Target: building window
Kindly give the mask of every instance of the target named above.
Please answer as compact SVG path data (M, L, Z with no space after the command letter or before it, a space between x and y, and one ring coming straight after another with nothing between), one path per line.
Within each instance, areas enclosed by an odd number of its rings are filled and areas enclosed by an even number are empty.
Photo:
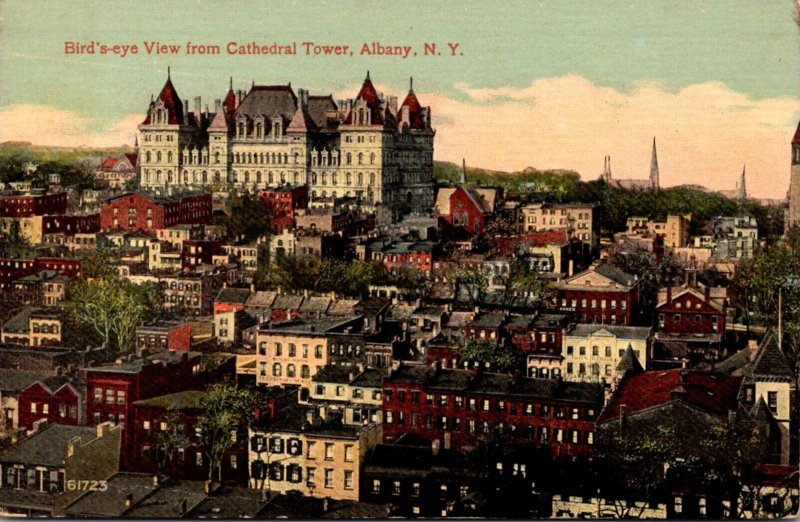
M376 494L380 493L381 488L381 484L380 480L376 479L372 479L372 491L375 495Z
M324 487L327 488L332 488L333 486L333 476L334 470L329 468L327 468L324 472Z
M674 498L674 511L677 515L678 514L682 513L683 504L682 503L682 497L678 496L677 496L675 497Z
M332 443L325 443L325 460L332 460L334 459L333 452L334 448L334 444Z
M354 449L353 445L345 445L344 452L344 460L347 462L353 462L353 449Z
M393 481L392 484L392 494L395 495L400 495L401 491L401 482L399 481Z
M777 391L769 391L767 394L767 403L768 407L773 414L777 413Z
M344 489L347 490L352 490L353 488L353 471L349 470L345 470L344 473Z

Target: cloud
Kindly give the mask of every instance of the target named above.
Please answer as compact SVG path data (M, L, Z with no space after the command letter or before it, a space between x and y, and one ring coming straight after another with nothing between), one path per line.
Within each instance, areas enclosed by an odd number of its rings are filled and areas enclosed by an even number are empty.
M3 124L0 128L0 141L25 141L37 145L46 145L76 147L112 147L133 144L137 126L143 118L141 114L131 114L119 119L101 131L91 131L92 120L78 113L41 105L18 104L0 107L0 120Z
M617 178L646 178L649 174L651 143L656 136L662 186L696 183L715 189L733 189L746 163L748 193L754 197L783 198L787 192L789 175L790 143L799 115L797 100L791 97L753 99L718 82L695 84L674 92L655 81L635 83L626 92L595 84L579 75L537 79L525 87L473 88L466 84L456 84L452 93L416 91L421 103L432 107L435 131L435 159L460 163L463 156L469 165L499 170L520 170L526 167L574 169L587 181L601 175L604 155L611 155L613 176ZM91 130L92 120L80 114L39 105L14 105L0 108L0 140L23 140L38 144L78 146L112 146L131 143L142 115L137 113L122 118L100 131ZM377 84L378 91L395 95L402 101L406 89ZM358 91L360 84L337 93L336 98L353 97Z
M788 188L790 151L789 146L799 116L797 99L787 97L754 100L717 82L690 85L673 93L657 82L635 83L627 93L595 84L578 75L535 80L527 87L471 88L465 84L455 85L461 96L444 96L439 93L417 93L422 104L431 106L436 130L435 158L460 163L463 156L469 165L501 170L520 170L528 166L539 168L567 168L580 172L584 180L594 179L601 175L604 155L612 155L612 174L617 178L647 178L649 171L652 139L656 136L661 183L666 186L694 183L713 189L733 189L745 163L747 167L747 190L754 197L783 198Z

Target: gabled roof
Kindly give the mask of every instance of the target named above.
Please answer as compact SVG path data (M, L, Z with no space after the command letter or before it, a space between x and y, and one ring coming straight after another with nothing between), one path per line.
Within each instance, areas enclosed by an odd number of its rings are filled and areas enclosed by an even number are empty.
M605 331L619 339L634 339L645 340L650 336L652 328L645 326L630 326L602 324L576 324L573 330L566 332L566 336L583 337L587 337Z
M298 104L297 108L289 124L286 129L286 133L305 133L311 131L319 131L318 126L309 113L307 109L302 106L302 104Z
M383 116L380 109L381 103L378 93L371 81L368 73L358 94L355 99L355 101L362 100L365 102L371 113L371 119L372 125L378 125L383 123ZM353 124L353 109L348 114L345 120L345 124Z
M0 455L0 462L28 464L57 468L63 466L67 451L68 442L76 437L80 437L82 445L96 438L96 430L92 428L62 425L58 424L51 424L42 431L36 433L4 451Z
M766 425L774 423L775 419L764 400L763 396L760 396L757 402L749 412L752 419L757 423Z
M318 128L324 129L327 125L328 121L327 113L336 111L337 107L331 95L325 96L310 96L308 98L308 105L307 109L308 113Z
M168 111L168 124L178 124L182 123L184 118L182 101L179 97L175 88L170 79L169 76L158 97ZM148 114L143 124L150 124L150 115L148 110Z
M701 411L721 417L726 416L729 410L737 410L737 399L742 379L739 377L700 371L674 369L662 371L647 371L623 380L598 418L598 424L619 417L623 405L626 414L631 414L651 408L662 406L673 402L673 391L681 391L683 402Z
M709 299L706 299L704 292L687 285L683 285L671 288L671 297L673 302L680 297L687 294L694 296L698 300L716 310L721 312L723 309L724 297L720 303L720 299L715 299L713 296L709 295ZM661 307L668 304L666 289L659 290L657 307Z
M228 303L245 304L247 301L251 293L250 289L240 288L233 288L228 287L220 289L215 299L215 303Z
M751 374L756 377L762 376L765 377L792 377L793 375L784 355L778 346L777 337L772 331L769 331L762 340L761 347L752 368Z
M215 114L213 119L208 129L209 132L217 131L226 132L228 131L228 125L225 116L225 111L221 110Z

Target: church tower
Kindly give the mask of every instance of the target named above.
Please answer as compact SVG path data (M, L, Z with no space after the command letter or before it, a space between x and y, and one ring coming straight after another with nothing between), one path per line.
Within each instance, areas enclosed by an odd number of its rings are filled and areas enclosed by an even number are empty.
M138 162L141 167L141 185L146 188L168 188L178 181L181 164L181 156L183 148L183 136L186 129L185 123L188 110L179 96L171 80L168 67L168 78L158 97L151 100L145 120L139 125L138 129L142 137Z
M650 183L652 189L660 189L659 170L657 158L656 143L656 139L654 136L653 141L651 158L650 175Z
M800 124L799 124L791 144L791 152L792 156L791 163L791 169L789 189L788 193L789 205L785 218L785 228L787 232L792 228L800 227Z
M741 176L738 188L738 199L743 200L747 199L746 185L745 172L745 166L743 166L743 170Z

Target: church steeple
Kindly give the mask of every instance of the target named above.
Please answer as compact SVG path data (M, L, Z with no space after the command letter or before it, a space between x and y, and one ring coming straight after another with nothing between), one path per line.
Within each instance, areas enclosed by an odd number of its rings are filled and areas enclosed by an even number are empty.
M656 139L654 136L653 140L650 171L650 176L651 188L656 189L660 188L659 169L657 157L656 143Z
M461 185L465 185L466 183L466 165L465 158L462 158L462 170L460 174L459 184Z
M745 170L747 166L743 165L743 169L742 171L738 188L738 199L743 200L747 199L746 186L746 175Z

